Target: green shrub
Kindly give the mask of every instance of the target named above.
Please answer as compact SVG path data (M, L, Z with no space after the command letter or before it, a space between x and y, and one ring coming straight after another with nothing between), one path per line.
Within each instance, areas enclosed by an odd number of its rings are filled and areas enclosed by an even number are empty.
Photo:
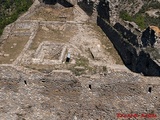
M156 1L148 2L150 1L145 1L145 3L141 9L138 13L132 16L127 13L128 12L123 10L121 11L120 12L120 18L122 18L124 20L128 21L132 21L136 23L139 27L140 29L144 29L150 25L154 25L160 27L160 18L158 17L159 18L154 18L147 15L145 12L151 8L154 9L159 9L160 3Z
M142 14L138 14L133 17L133 21L142 29L145 29L146 25L145 24L145 19L143 15Z
M132 17L126 12L128 11L123 11L125 10L121 11L120 12L120 18L124 19L122 20L131 21L132 19Z

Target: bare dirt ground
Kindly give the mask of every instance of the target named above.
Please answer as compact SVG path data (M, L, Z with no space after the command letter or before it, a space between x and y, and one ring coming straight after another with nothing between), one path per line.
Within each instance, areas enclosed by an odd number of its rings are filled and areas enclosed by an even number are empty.
M14 36L16 37L10 37L2 44L1 49L2 52L0 53L4 54L0 56L0 63L3 64L11 63L16 59L23 49L28 40L29 37L18 37Z

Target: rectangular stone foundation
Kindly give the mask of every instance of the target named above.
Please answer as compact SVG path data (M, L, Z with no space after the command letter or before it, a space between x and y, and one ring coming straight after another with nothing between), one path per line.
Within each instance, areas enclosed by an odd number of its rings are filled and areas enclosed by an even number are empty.
M64 58L66 50L67 47L64 44L60 43L54 43L46 41L45 41L41 43L37 49L35 53L35 58L32 58L32 62L35 64L50 64L48 65L52 64L50 65L55 64L61 64Z

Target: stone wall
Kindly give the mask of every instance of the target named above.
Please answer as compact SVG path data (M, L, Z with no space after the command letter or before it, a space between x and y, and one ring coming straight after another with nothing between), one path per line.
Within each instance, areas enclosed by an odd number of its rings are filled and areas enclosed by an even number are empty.
M136 67L135 65L136 69L136 72L140 72L138 73L142 72L144 75L149 76L160 76L160 66L157 64L156 63L151 57L152 56L148 55L150 54L143 51L140 51L138 57L135 59L137 59L136 62Z
M152 46L153 47L156 41L155 36L155 32L148 27L145 31L143 31L141 39L143 47Z
M153 76L160 76L160 66L159 66L151 59L149 54L147 53L146 53L139 48L137 48L134 46L127 40L114 28L106 21L103 19L99 17L97 19L97 25L101 27L101 28L111 41L114 45L122 59L125 65L132 71L139 73L143 73L144 75Z
M45 4L52 5L56 5L54 4L58 3L65 7L74 7L72 6L77 4L77 0L39 0L40 2Z
M85 11L87 15L91 16L93 13L93 6L94 2L86 0L79 0L81 1L77 1L79 2L77 3L81 9Z
M114 26L115 29L119 32L120 32L121 35L122 33L123 38L127 39L132 45L133 43L133 45L138 47L138 40L136 35L129 30L124 27L124 26L119 23L116 23Z
M110 15L109 10L110 10L109 6L109 2L106 2L101 0L99 3L97 8L98 14L100 17L108 21L109 21L110 17Z
M41 43L37 49L34 55L34 58L32 58L32 62L35 64L43 64L47 65L60 64L63 62L67 48L65 45L65 44L60 43L56 43L45 41Z
M8 25L4 28L3 33L0 37L0 43L1 43L6 40L9 36L14 26L14 23Z

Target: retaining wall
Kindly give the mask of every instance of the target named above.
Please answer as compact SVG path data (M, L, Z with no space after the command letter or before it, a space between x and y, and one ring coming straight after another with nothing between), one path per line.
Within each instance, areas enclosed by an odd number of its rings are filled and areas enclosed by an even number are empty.
M149 54L144 52L144 51L139 48L137 48L130 43L129 42L128 40L124 39L122 35L114 28L105 20L99 17L97 19L97 25L101 27L101 28L114 45L122 59L125 65L132 71L139 73L143 73L144 75L151 76L160 76L160 66L157 64L151 59Z

